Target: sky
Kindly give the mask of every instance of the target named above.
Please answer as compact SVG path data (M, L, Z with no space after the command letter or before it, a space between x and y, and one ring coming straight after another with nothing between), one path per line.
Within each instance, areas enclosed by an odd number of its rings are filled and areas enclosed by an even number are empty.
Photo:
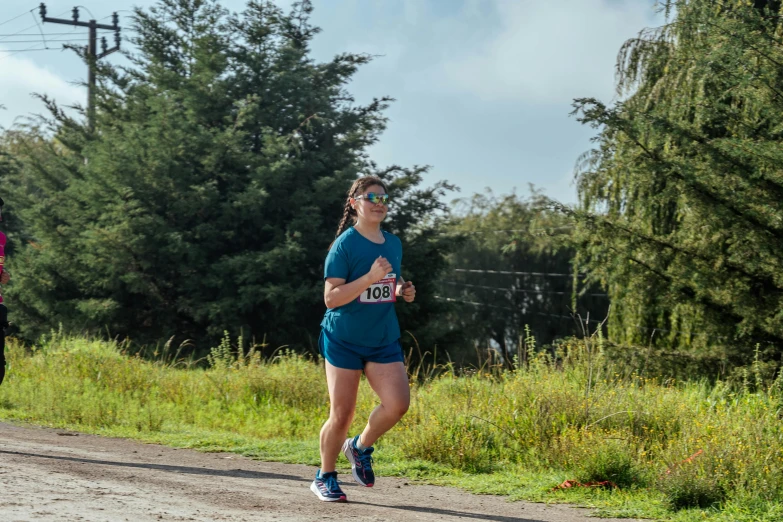
M348 88L359 104L387 94L396 100L388 110L389 124L379 143L370 148L370 156L380 165L430 165L432 169L424 182L447 181L462 189L452 197L466 197L489 189L498 195L513 192L525 194L530 183L564 204L577 201L572 172L578 156L591 147L590 139L596 132L579 124L570 114L573 98L594 97L609 103L614 99L614 65L621 44L644 28L664 23L652 0L315 0L312 22L323 30L313 41L312 57L323 62L342 52L368 53L377 57L358 72ZM61 38L86 46L87 28L38 23L38 0L7 0L0 4L0 106L0 126L8 127L23 117L45 111L42 104L32 93L46 94L62 104L85 103L87 90L78 84L86 79L86 66L70 51L61 51ZM46 2L49 17L70 18L71 9L80 1L80 20L96 19L110 25L113 10L127 26L132 6L145 8L156 4L156 0L50 0ZM245 0L221 0L231 11L242 11ZM123 64L124 60L117 52L105 59ZM41 32L46 36L50 50L43 50ZM276 0L283 6L292 0Z

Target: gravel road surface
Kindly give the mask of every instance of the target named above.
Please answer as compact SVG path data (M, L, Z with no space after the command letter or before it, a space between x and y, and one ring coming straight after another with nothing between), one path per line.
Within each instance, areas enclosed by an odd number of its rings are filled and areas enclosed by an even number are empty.
M409 484L405 479L381 477L374 488L362 488L353 483L348 475L342 475L349 503L325 503L318 500L309 489L315 469L309 466L263 462L225 453L207 453L82 434L53 429L18 426L0 422L0 519L4 522L27 521L292 521L341 520L386 521L466 520L530 522L597 522L611 519L588 518L589 511L566 506L507 501L501 497L469 494L454 488Z

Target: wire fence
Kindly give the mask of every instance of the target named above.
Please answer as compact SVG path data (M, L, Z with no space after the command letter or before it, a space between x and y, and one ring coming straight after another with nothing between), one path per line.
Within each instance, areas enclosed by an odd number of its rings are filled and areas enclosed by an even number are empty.
M492 274L511 275L533 276L542 277L565 277L570 278L574 277L574 274L568 273L559 273L537 272L513 271L481 269L454 268L453 272L470 273ZM588 274L577 274L577 278L586 278Z
M433 296L436 300L469 305L476 307L484 307L503 310L510 311L523 316L528 315L544 316L553 318L568 319L585 324L601 324L605 322L604 320L594 320L587 317L581 317L576 314L569 315L545 313L541 312L526 313L525 311L515 308L467 300L457 299L437 295ZM729 336L723 336L708 332L699 332L687 331L654 327L647 327L640 325L626 325L630 327L649 332L654 335L656 333L676 333L693 337L704 337L710 340L723 342L730 341L736 341L736 339ZM749 343L774 345L775 343L766 339L755 339L751 338L742 340Z
M449 281L441 281L441 283L447 285L481 289L491 291L496 293L503 292L512 292L528 294L547 295L572 295L573 292L557 291L534 290L511 287L497 287L464 283ZM608 297L608 294L604 293L591 293L581 294L577 293L576 296Z

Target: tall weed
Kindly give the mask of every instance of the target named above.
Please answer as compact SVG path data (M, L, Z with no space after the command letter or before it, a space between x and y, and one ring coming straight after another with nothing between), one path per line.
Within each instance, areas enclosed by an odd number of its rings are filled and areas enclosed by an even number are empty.
M412 406L400 424L377 443L405 458L431 462L465 473L490 473L497 470L520 469L559 474L582 482L610 481L621 489L648 488L664 497L672 509L783 503L783 377L772 381L768 369L759 365L749 368L745 382L682 382L652 378L614 364L617 358L607 355L599 338L564 341L555 351L536 350L534 338L522 340L516 367L510 371L490 358L478 368L459 370L452 366L418 365L411 380ZM168 351L152 362L128 353L124 343L68 337L55 332L30 349L11 341L8 350L10 366L6 382L0 389L0 417L97 429L120 427L137 432L220 430L256 440L315 440L330 408L322 363L282 349L265 359L258 348L243 349L241 339L233 346L228 336L207 358L208 367L177 361ZM378 400L365 381L361 383L353 432L357 432Z

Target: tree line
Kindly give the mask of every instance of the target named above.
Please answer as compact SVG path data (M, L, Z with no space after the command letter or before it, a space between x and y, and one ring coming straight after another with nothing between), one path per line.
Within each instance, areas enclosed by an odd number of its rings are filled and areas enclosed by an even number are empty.
M523 355L526 338L548 346L565 336L602 331L609 343L632 352L644 347L734 364L746 364L757 344L764 359L778 361L783 343L783 177L779 168L783 62L780 2L684 0L665 1L666 25L642 32L619 50L618 101L610 105L594 99L576 99L574 116L596 129L595 146L577 163L578 206L562 206L534 189L527 195L473 195L447 205L456 188L446 181L425 183L427 167L377 166L366 151L382 137L390 98L381 96L364 105L356 102L346 86L370 56L346 53L322 63L312 59L309 46L319 29L311 25L312 3L302 0L286 11L271 2L250 1L242 13L231 13L214 0L160 1L154 8L134 10L134 49L126 68L99 63L95 129L42 95L49 115L0 133L0 181L8 206L9 266L14 278L6 290L18 336L32 340L53 328L131 338L140 344L191 339L201 351L228 333L313 352L322 313L322 262L334 235L347 189L358 174L375 174L388 181L393 202L386 228L403 239L405 277L418 285L417 303L399 308L405 347L465 360L478 350L495 350L506 364Z

